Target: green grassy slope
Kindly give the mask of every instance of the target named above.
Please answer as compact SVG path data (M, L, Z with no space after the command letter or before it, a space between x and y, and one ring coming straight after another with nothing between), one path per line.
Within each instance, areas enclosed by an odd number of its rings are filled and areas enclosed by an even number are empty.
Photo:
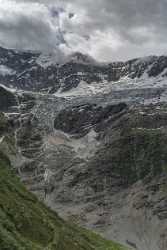
M38 201L36 197L27 191L16 176L11 171L10 164L7 158L0 152L0 249L3 250L71 250L124 250L127 249L115 243L105 240L94 233L69 224L65 222L57 216L57 214L51 211L44 205Z

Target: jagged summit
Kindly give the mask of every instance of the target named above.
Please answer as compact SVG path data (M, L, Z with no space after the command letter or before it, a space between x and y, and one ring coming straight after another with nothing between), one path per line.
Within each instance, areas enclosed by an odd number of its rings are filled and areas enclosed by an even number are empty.
M8 87L18 89L31 91L46 92L58 94L75 90L83 93L87 88L90 93L97 90L99 91L113 87L129 87L129 85L135 87L148 87L148 85L154 87L166 84L167 70L167 56L152 56L130 60L123 62L115 62L102 64L97 62L91 57L88 55L83 55L80 51L63 58L60 64L59 59L62 55L53 53L49 54L45 54L37 52L21 52L16 50L0 48L0 82Z

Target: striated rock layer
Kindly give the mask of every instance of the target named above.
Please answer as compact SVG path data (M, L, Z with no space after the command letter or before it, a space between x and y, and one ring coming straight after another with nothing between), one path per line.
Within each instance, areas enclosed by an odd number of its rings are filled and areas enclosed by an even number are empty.
M167 112L166 77L165 73L166 61L165 57L151 57L143 59L137 59L124 63L113 63L109 65L100 65L94 62L79 60L74 57L71 61L66 62L59 68L59 80L54 80L54 84L60 83L59 88L55 89L55 85L48 93L48 87L43 80L44 75L43 70L50 70L50 67L58 67L53 64L41 65L40 83L45 85L47 92L38 84L40 92L33 92L36 88L28 86L29 92L16 81L16 86L24 90L10 92L17 103L5 110L5 114L15 133L16 143L15 147L19 152L20 161L10 157L24 184L42 200L53 209L57 211L65 218L100 232L107 238L126 244L129 248L141 250L167 250L167 193L166 189L167 177ZM87 77L78 82L75 76L73 83L64 81L64 75L71 77L70 72L75 71L79 76L82 69L87 70ZM106 81L101 70L108 66L110 70L110 79ZM100 72L100 80L93 78L97 68ZM60 73L64 69L63 77ZM29 59L25 59L26 64ZM9 81L3 83L7 85ZM10 91L3 87L6 91Z
M70 223L68 223L59 218L57 214L49 209L42 203L38 201L36 197L26 190L24 186L14 174L12 170L12 166L10 162L10 156L9 152L3 152L4 148L0 148L0 250L23 250L21 249L29 250L41 250L45 249L52 250L90 250L94 249L98 250L102 249L105 250L126 250L126 248L116 243L106 240L92 232L81 228ZM3 134L3 138L5 141L8 135L12 136L12 132L11 127L2 113L0 119L0 129L2 128L6 120L6 130L0 130L0 133ZM8 145L11 149L15 149L11 141L7 140Z

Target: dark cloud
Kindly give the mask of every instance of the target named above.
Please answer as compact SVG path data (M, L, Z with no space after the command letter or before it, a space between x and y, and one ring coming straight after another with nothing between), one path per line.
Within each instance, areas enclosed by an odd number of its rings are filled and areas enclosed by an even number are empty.
M167 9L167 0L109 0L61 0L57 1L47 0L36 1L6 0L0 0L0 40L1 44L8 46L27 49L54 50L59 49L66 53L70 53L73 51L78 50L84 53L88 53L100 60L117 60L124 59L152 54L166 54L167 48L167 17L166 13Z

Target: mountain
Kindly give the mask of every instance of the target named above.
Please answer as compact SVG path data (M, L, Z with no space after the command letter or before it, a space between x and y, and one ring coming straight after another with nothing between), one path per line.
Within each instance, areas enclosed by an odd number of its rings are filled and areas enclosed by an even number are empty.
M37 200L35 196L28 192L18 178L14 175L13 170L7 155L5 155L0 150L0 223L0 250L19 250L23 249L28 250L41 250L45 248L52 250L91 250L95 249L100 250L125 250L125 248L118 244L105 240L96 234L76 226L71 223L68 223L59 218L57 214L53 212ZM4 126L5 117L1 113L0 124L0 132L4 134L4 140L8 133L6 127L11 125L7 123L7 120L5 128ZM8 145L11 143L10 147L14 147L12 143L8 141ZM2 130L3 126L6 130L6 131Z
M166 190L167 176L166 168L167 164L167 87L166 64L167 60L165 56L158 57L154 56L131 60L127 62L118 62L106 64L100 64L87 56L77 53L67 58L64 63L58 64L53 55L43 55L38 52L22 52L2 49L6 56L1 56L9 61L10 54L14 55L12 64L1 62L11 72L15 71L15 75L2 76L1 80L0 95L7 101L5 105L0 101L0 108L4 113L7 120L10 124L15 137L15 148L14 153L3 138L1 145L3 152L7 153L11 163L24 185L49 207L57 212L68 221L73 221L78 224L101 233L105 237L125 245L129 248L135 250L167 250L167 194ZM18 81L18 72L22 71L23 64L28 77ZM33 64L39 73L34 75L30 72ZM25 56L24 63L20 58ZM14 79L12 85L9 79Z
M79 86L84 84L88 88L92 89L94 87L103 88L112 87L112 83L116 83L119 82L119 86L125 85L130 86L129 85L139 86L143 85L143 81L148 80L148 86L163 85L167 83L164 81L167 75L167 56L162 56L158 57L154 56L138 59L131 60L126 62L119 62L104 64L100 64L88 56L77 53L72 54L66 58L59 64L57 61L56 55L52 54L48 55L41 54L40 52L24 52L13 50L8 50L0 47L0 82L8 87L34 91L42 91L51 93L62 92L77 88Z

